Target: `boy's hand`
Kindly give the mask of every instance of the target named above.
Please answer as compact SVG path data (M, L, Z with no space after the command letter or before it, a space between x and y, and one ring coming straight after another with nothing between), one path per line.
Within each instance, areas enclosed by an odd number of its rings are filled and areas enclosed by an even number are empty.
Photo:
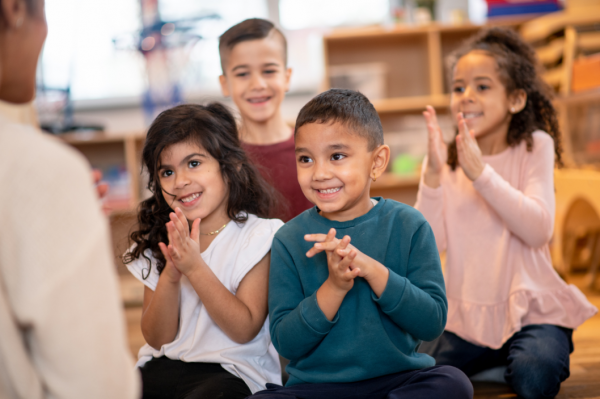
M176 208L175 213L170 214L171 221L166 224L168 233L169 243L167 247L168 253L173 262L174 266L183 274L189 277L190 274L205 264L201 256L199 238L199 233L200 219L195 219L192 225L191 234L189 231L188 222L180 208Z
M443 167L447 161L447 146L443 140L443 136L437 120L436 113L433 107L428 105L423 113L427 123L428 135L428 152L427 163L424 174L424 181L426 185L433 188L437 188L440 184L440 175Z
M331 230L328 235L322 234L308 234L304 237L306 241L312 242L316 242L312 248L306 253L307 257L311 257L323 251L334 251L335 255L343 259L352 258L349 268L352 271L358 270L357 276L365 279L378 297L383 293L389 276L389 271L384 265L358 250L357 248L350 244L350 237L346 236L342 240L335 238L335 230L333 229L333 236L331 236ZM342 243L347 237L348 243L342 246ZM329 262L329 254L328 256L328 264Z
M356 252L352 252L343 259L337 252L337 250L347 249L351 237L346 236L341 240L335 238L336 230L332 228L326 236L324 242L319 244L327 247L326 252L329 274L328 279L332 286L340 292L346 293L353 287L354 279L361 273L359 268L351 269L350 265L356 256Z
M474 137L474 132L469 130L462 113L457 113L457 124L459 128L459 134L456 138L458 162L467 177L472 181L476 180L480 176L486 164L483 161L481 151L475 138Z

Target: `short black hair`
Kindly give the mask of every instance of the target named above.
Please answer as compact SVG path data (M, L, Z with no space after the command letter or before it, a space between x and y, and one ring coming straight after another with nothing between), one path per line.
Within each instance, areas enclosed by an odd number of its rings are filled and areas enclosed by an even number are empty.
M247 41L263 39L270 35L272 32L276 32L282 41L284 49L284 66L287 66L287 41L281 31L275 27L273 23L267 20L258 18L251 18L243 21L233 26L221 35L219 39L219 48L221 67L225 75L225 61L230 51L238 44L242 42Z
M366 96L357 91L342 89L331 89L318 95L309 101L300 111L295 124L295 135L304 124L317 123L321 124L338 122L347 127L362 137L366 138L368 142L368 150L371 151L384 143L383 135L383 131L380 119L373 105Z

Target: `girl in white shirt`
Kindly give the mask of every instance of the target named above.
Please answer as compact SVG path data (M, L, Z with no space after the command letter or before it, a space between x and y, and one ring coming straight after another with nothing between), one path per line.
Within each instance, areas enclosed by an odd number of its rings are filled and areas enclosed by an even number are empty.
M262 179L241 148L234 118L224 106L214 103L207 106L189 104L177 106L160 114L149 129L142 155L143 163L149 174L148 188L154 195L140 204L138 216L138 230L130 234L134 244L124 257L130 271L145 284L141 328L147 343L140 351L138 365L142 370L144 398L243 398L265 387L266 382L281 384L279 359L270 339L267 316L267 291L271 241L282 222L274 219L264 219L274 207L275 193Z

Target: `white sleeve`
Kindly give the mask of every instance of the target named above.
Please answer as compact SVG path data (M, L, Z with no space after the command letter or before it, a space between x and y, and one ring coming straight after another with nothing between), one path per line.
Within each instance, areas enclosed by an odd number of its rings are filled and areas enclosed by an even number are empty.
M63 146L46 140L32 141L22 157L14 163L21 168L11 168L11 176L0 174L0 181L19 182L9 190L12 197L11 212L3 212L2 257L1 264L6 281L7 298L19 325L23 326L24 336L32 362L49 397L65 399L139 398L140 378L127 345L124 319L106 219L101 213L92 182L89 168L82 158ZM9 199L6 192L0 195L0 202L5 205Z
M151 252L148 248L143 254L149 259L147 259L142 255L138 258L125 265L128 269L136 278L153 291L155 291L159 280L160 275L158 271L156 259L152 256Z
M283 222L278 219L263 219L255 218L245 223L251 223L247 227L245 234L244 240L237 258L238 263L235 268L235 271L232 282L234 287L238 287L242 280L251 269L262 260L271 249L273 238L278 229L283 226Z

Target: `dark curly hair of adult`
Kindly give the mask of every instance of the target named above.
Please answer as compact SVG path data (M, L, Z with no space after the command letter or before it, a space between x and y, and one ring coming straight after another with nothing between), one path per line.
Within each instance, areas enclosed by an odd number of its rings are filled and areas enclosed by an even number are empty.
M527 98L524 109L513 115L509 125L507 136L507 144L511 147L515 147L524 140L527 145L527 150L531 151L533 147L533 140L532 133L539 129L548 133L554 141L556 163L559 167L563 165L561 136L556 111L552 103L552 90L540 77L537 57L533 48L522 40L518 33L511 29L495 27L483 30L469 39L456 51L450 55L447 62L449 74L452 75L458 60L470 52L477 50L486 52L496 60L499 73L508 95L520 89L525 91ZM453 171L457 168L458 160L456 142L452 141L448 147L448 163Z
M249 213L261 217L271 217L273 212L279 207L279 195L261 176L256 167L251 164L245 152L241 147L235 119L225 106L218 103L212 103L205 106L196 104L180 105L162 112L153 122L148 131L142 153L143 166L148 172L149 178L147 186L153 195L138 205L138 229L130 234L130 240L136 244L122 258L126 264L142 256L149 262L149 268L145 278L149 275L152 265L150 258L144 253L148 248L156 260L158 273L161 273L167 263L158 245L159 242L168 243L166 224L169 220L169 214L174 211L165 200L159 179L160 157L162 152L171 145L183 142L191 142L206 150L210 155L219 162L222 177L228 187L227 213L229 218L236 223L246 223Z

